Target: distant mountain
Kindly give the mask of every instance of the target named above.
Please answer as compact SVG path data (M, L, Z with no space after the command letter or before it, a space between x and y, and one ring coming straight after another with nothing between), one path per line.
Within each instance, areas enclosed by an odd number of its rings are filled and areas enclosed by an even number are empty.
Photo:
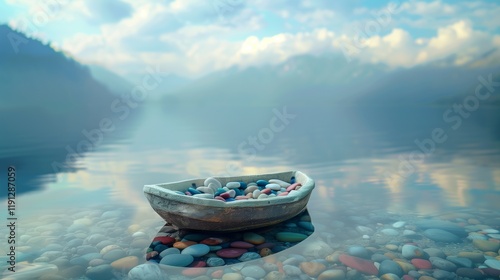
M105 86L111 92L118 95L129 94L134 85L126 79L103 67L98 65L89 65L88 67L93 78Z
M355 61L347 62L341 55L325 55L321 56L301 55L290 59L280 64L240 69L235 67L208 75L176 91L175 98L171 96L164 101L168 104L185 104L189 106L209 107L216 103L220 106L229 105L256 105L295 104L315 106L326 106L339 105L352 106L365 105L370 106L431 104L445 97L455 96L462 93L464 89L477 83L478 74L499 73L500 67L485 67L457 66L437 62L410 68L391 69L383 64L372 64Z
M32 182L44 174L59 172L64 167L53 168L53 163L57 162L71 169L77 165L77 159L109 137L98 137L94 134L95 141L85 146L85 142L90 142L84 132L91 132L100 129L103 118L110 118L117 127L119 123L117 110L113 111L112 104L118 99L107 88L93 78L88 68L60 52L55 51L51 47L12 29L6 25L0 25L0 126L2 130L0 141L0 166L15 165L20 169L23 176L19 183L24 187L18 191L24 191L41 187L38 183Z

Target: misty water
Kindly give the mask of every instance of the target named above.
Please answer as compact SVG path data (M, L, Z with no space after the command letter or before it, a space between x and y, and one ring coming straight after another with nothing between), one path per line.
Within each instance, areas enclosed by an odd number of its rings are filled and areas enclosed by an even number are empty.
M43 269L29 264L52 263L56 257L46 255L48 245L68 260L54 272L62 279L83 277L95 263L83 264L73 260L78 257L78 250L68 245L71 239L82 239L85 244L94 244L87 239L94 234L106 235L110 243L118 245L129 255L138 256L138 264L145 263L145 247L129 248L136 232L143 232L148 240L152 240L165 223L150 207L142 192L144 184L171 182L187 179L300 170L315 180L316 185L307 207L315 230L309 238L294 247L274 254L277 259L297 254L309 260L323 259L335 252L345 252L352 244L374 248L381 254L387 251L386 244L400 246L410 241L424 248L437 248L449 255L456 255L460 252L480 252L468 238L462 237L459 243L436 242L425 237L417 225L420 220L436 219L454 223L465 228L468 232L500 228L500 116L497 107L482 106L465 117L452 112L447 120L442 115L452 107L434 105L413 107L381 106L344 107L340 104L334 105L312 106L290 103L273 106L257 105L235 107L219 103L193 108L187 106L178 108L161 102L151 101L140 105L135 115L125 120L112 132L103 133L103 139L90 151L81 153L71 169L53 170L53 162L63 162L68 153L67 146L75 150L79 142L86 139L83 134L51 133L47 140L33 148L29 139L9 144L1 163L16 166L18 182L16 201L17 229L17 266L26 270ZM183 279L183 268L162 269L166 279ZM116 278L126 277L129 268L113 269ZM382 230L391 228L399 231L397 236L385 235ZM414 230L419 237L403 236L403 229ZM89 131L99 127L99 123L90 123L82 129ZM404 221L405 227L392 227L396 221ZM3 258L8 252L7 245L0 248ZM242 268L225 266L225 273ZM2 237L8 235L6 228L1 228ZM2 200L6 201L6 192L2 192ZM363 233L363 226L372 229ZM2 261L3 270L9 265ZM328 250L321 249L326 242Z

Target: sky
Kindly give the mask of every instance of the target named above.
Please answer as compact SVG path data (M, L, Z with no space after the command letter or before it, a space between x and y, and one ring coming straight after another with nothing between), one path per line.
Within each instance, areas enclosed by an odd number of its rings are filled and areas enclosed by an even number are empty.
M171 1L145 0L4 0L0 2L0 23L6 23L30 36L51 44L55 48L67 53L82 63L101 65L125 77L139 75L149 67L159 66L163 72L193 78L234 66L243 67L280 63L293 56L305 54L320 55L333 53L343 55L347 61L358 60L368 63L384 63L391 67L411 67L425 63L444 60L459 66L483 58L484 63L499 63L500 53L500 1L426 1L414 0L393 2L369 0L338 1L308 0L287 1L283 0L175 0Z

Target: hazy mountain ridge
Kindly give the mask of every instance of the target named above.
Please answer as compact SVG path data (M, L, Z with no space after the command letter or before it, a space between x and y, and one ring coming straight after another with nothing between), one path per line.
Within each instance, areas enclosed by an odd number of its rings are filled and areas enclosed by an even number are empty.
M348 64L342 55L328 55L318 56L304 55L291 58L281 64L239 69L235 67L214 73L195 81L176 92L175 98L170 97L164 101L168 104L178 103L192 106L199 105L205 107L222 100L224 104L288 104L292 103L315 106L326 106L339 105L350 106L423 105L428 105L446 97L461 95L468 88L476 84L478 75L500 72L500 67L473 67L469 65L458 66L449 64L445 61L416 66L411 68L400 68L392 69L382 64L368 64L353 60Z

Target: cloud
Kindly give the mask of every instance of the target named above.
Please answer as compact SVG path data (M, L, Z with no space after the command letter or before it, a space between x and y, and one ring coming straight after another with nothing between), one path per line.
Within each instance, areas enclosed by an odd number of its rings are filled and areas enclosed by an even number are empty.
M132 9L129 4L119 0L88 0L85 2L89 11L89 19L94 22L101 23L116 22L120 20L128 17L131 15Z

